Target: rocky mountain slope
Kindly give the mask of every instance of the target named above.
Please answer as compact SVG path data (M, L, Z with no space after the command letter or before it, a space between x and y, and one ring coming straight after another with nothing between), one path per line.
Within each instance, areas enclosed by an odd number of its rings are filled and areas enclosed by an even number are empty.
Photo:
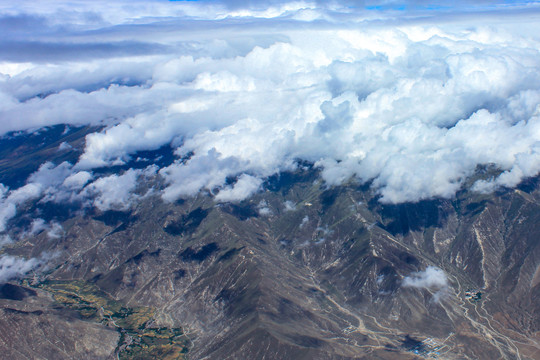
M263 191L240 203L216 203L209 192L168 204L150 190L162 187L159 176L138 184L139 200L125 212L39 202L29 203L11 223L10 232L22 239L2 247L1 254L29 258L48 256L47 265L3 286L0 295L0 349L11 358L138 358L243 359L403 359L428 358L455 359L540 359L540 188L537 178L487 196L463 189L454 199L392 205L382 205L368 184L351 183L331 188L321 182L317 169L304 162L294 171L268 178ZM35 216L60 223L64 233L52 239L45 230L24 236L24 230ZM70 156L77 156L76 135ZM478 170L478 177L489 176L489 172ZM44 152L46 140L35 151Z

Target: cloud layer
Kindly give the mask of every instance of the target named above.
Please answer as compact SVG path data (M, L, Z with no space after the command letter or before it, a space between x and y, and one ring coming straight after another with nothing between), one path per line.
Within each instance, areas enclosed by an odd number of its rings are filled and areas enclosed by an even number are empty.
M451 198L480 165L498 169L501 175L475 182L474 190L487 193L501 186L513 186L540 171L540 50L538 5L534 2L510 3L457 3L453 9L428 10L422 2L388 3L384 6L309 2L274 2L267 6L255 1L247 8L236 2L191 2L141 1L85 2L58 0L43 6L33 3L0 1L0 25L7 35L0 58L0 133L34 129L55 124L104 125L104 130L88 135L86 147L77 164L45 164L21 189L0 188L0 231L24 201L42 198L46 201L88 201L101 210L128 208L137 198L134 192L141 177L159 176L164 179L163 199L171 201L206 190L216 195L216 201L239 201L259 190L266 176L295 168L299 159L317 164L326 183L335 186L353 177L362 182L371 181L382 202L395 203L438 197ZM161 169L134 170L101 178L93 169L125 164L139 151L159 149L164 146L173 146L178 161Z

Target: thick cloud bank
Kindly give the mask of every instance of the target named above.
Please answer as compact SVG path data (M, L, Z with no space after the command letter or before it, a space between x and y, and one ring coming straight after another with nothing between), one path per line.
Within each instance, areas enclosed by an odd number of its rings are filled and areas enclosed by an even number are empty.
M88 135L86 147L77 164L46 164L21 189L0 188L0 231L23 201L44 197L48 202L89 199L98 209L127 209L138 196L133 193L140 178L159 175L166 182L162 197L170 201L205 190L216 194L216 201L239 201L259 190L266 176L296 168L299 159L317 164L326 183L333 186L354 177L362 182L371 181L382 202L396 203L436 197L451 198L481 165L496 169L494 177L475 182L474 190L487 193L501 186L511 187L540 171L540 16L536 2L487 4L457 3L456 8L428 9L419 2L409 2L405 8L394 1L383 6L309 2L274 2L267 6L255 1L249 9L236 2L198 2L134 1L81 2L61 0L46 3L0 1L0 22L4 37L0 61L0 133L34 129L55 124L104 125L104 130ZM168 167L135 170L101 179L92 170L126 163L138 151L153 150L172 145L178 160Z

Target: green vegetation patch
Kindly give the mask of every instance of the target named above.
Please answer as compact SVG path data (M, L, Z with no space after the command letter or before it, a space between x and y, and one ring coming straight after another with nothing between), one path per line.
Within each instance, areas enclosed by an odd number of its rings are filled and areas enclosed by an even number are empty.
M71 280L67 281L46 281L41 283L37 287L52 294L55 301L55 306L76 310L82 319L101 323L109 327L114 327L121 334L116 351L119 359L186 359L189 341L181 328L156 328L151 325L155 312L153 308L141 306L127 307L94 285L80 280Z

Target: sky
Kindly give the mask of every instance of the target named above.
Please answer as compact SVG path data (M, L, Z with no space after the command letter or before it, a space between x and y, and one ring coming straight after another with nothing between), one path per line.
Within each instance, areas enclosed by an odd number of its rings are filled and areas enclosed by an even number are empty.
M340 1L100 1L51 0L46 2L0 0L0 113L0 135L36 131L45 126L64 124L71 126L98 125L102 129L87 136L85 150L76 163L46 163L19 188L0 187L0 231L9 232L9 221L15 217L22 205L29 201L81 203L102 210L127 210L141 198L135 192L138 183L160 177L166 186L156 190L165 202L210 191L216 202L239 202L262 190L267 177L297 168L300 161L314 163L327 187L350 181L369 182L382 203L403 203L435 198L452 198L482 166L497 169L494 176L473 182L471 190L488 193L502 187L511 188L540 171L540 3L535 1L456 1L452 2ZM154 150L170 145L178 160L164 167L156 165L104 175L95 169L125 164L139 151Z

